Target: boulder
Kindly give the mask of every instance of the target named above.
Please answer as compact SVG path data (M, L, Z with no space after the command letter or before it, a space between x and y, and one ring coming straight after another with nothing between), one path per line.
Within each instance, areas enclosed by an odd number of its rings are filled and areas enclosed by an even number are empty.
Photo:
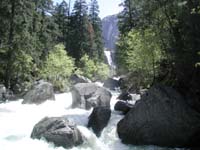
M70 82L71 80L72 84L83 83L92 83L90 82L92 81L87 78L83 76L75 74L74 74L70 77Z
M91 127L98 138L99 137L100 137L102 131L107 125L110 119L111 113L111 111L109 107L95 107L92 112L90 116L89 117L88 127Z
M132 97L129 92L122 92L118 97L117 99L126 101L131 100L132 100Z
M132 109L134 105L131 104L127 102L123 101L119 101L115 104L114 108L116 111L120 111L124 114L126 114L130 111L131 107Z
M46 117L40 121L35 125L31 134L31 138L35 139L39 139L44 138L49 142L53 142L56 146L61 146L65 148L71 148L71 147L79 145L83 143L83 139L81 134L75 124L67 120L66 118L62 117L52 117L50 118Z
M21 103L26 104L37 104L37 105L42 103L46 101L47 100L55 100L54 90L53 89L53 85L50 83L44 81L40 81L34 85L31 90L30 90L25 94L23 98L25 100Z
M0 102L5 102L7 100L15 100L16 98L14 94L12 93L14 92L8 89L6 89L6 87L2 84L0 84Z
M77 107L79 108L88 109L86 110L93 108L91 107L96 107L101 106L110 107L110 103L111 97L112 96L110 92L104 88L97 85L93 83L81 83L74 85L72 88L72 100L73 98L72 106L73 108Z
M116 90L114 89L119 88L119 81L118 80L111 78L109 78L105 81L104 82L103 86L111 90Z
M119 136L122 140L123 143L138 145L155 145L169 147L196 147L200 146L200 114L190 107L179 93L172 88L160 85L156 85L151 88L146 94L142 95L141 100L136 102L134 106L118 124L117 127L117 131Z
M6 87L2 84L0 84L0 101L5 101L6 99Z

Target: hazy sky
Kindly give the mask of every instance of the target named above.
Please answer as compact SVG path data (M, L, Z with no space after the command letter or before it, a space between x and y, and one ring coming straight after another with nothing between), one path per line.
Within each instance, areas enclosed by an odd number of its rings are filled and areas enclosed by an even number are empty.
M100 9L100 17L102 18L106 16L116 14L122 10L122 8L118 6L123 0L98 0L99 5ZM63 0L52 0L55 2L60 2ZM90 2L90 0L85 0L88 2ZM65 1L68 2L68 0ZM74 1L76 0L71 0Z

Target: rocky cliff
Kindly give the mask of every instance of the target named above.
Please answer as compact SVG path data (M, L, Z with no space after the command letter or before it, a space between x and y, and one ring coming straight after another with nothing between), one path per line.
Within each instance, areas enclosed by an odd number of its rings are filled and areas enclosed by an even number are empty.
M115 44L117 40L119 33L118 27L117 23L118 25L118 20L117 15L110 15L112 16L108 16L104 18L103 17L102 24L103 35L104 41L104 46L107 50L108 49L112 51L115 51Z

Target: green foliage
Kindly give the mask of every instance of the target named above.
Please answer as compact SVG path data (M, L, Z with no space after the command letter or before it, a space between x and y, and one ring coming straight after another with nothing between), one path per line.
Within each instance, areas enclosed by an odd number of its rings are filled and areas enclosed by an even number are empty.
M155 35L152 30L148 29L144 30L146 31L140 31L134 30L128 33L128 35L126 36L121 37L121 39L118 44L117 59L118 60L119 72L125 72L125 71L133 73L137 76L137 81L135 82L139 82L141 85L146 87L154 82L155 76L157 75L158 69L158 64L163 56L161 56L161 51L158 39L157 41Z
M109 75L109 69L108 65L105 64L101 62L95 62L94 60L90 59L88 55L84 55L80 60L80 66L78 70L79 70L80 74L94 81L97 80L105 80Z
M88 5L85 0L75 0L74 7L72 13L70 13L70 6L71 0L67 2L64 1L54 7L53 0L1 0L0 3L0 67L0 83L3 83L8 88L12 90L17 89L16 84L24 88L25 82L28 86L35 80L42 77L51 81L57 89L63 89L67 81L69 76L74 68L74 64L72 58L67 56L67 54L73 57L77 65L83 55L86 54L91 58L100 61L104 60L102 56L103 52L101 34L101 21L98 15L99 11L98 8L98 4L96 0L92 0L92 4L90 14L88 11ZM54 48L58 43L62 43L66 49L63 46L59 45ZM88 70L88 74L92 74L90 70ZM90 68L93 63L88 64ZM66 55L65 49L67 53Z
M93 80L94 78L94 74L96 73L97 69L95 65L95 63L91 58L90 60L88 55L84 55L80 60L80 69L82 73L82 75L88 78Z
M161 56L165 58L161 61L156 62L156 56L155 59L154 74L156 77L154 81L163 83L172 86L179 88L182 91L196 91L192 93L199 95L200 90L195 90L200 88L200 73L198 65L199 59L198 53L200 48L200 29L200 16L199 11L200 5L200 1L178 0L170 0L166 1L158 0L159 1L151 0L125 0L123 4L124 8L122 12L119 16L119 20L120 38L119 43L127 43L125 44L121 44L121 49L118 49L118 54L122 53L122 56L118 56L118 62L123 63L121 64L117 63L122 69L122 65L126 68L148 69L151 77L151 71L147 67L138 60L138 58L135 58L132 51L137 52L130 46L132 43L132 46L141 51L141 56L138 52L139 58L143 55L149 55L149 58L145 58L148 63L151 58L151 54L149 54L149 50L154 49L161 49ZM134 29L136 33L140 32L144 39L137 41L133 41L129 44L124 40L130 36L129 32ZM129 56L133 57L133 61L128 62L124 59ZM151 29L150 36L147 35L149 29ZM140 64L139 67L132 62L136 62ZM119 58L123 56L127 56L123 59ZM150 68L152 68L151 62L147 66L151 65ZM130 51L126 54L127 49ZM136 39L140 39L138 35ZM139 43L144 43L143 45ZM159 68L156 66L160 66ZM129 72L133 72L133 70Z
M97 69L97 71L95 75L95 78L102 81L106 80L108 78L110 70L108 65L102 62L98 62L96 65Z
M102 24L101 20L99 16L99 8L98 1L96 0L91 0L90 8L89 13L89 20L93 28L94 35L92 39L91 38L91 42L93 42L92 47L92 57L94 57L100 60L100 61L103 60L104 53L103 52L103 47L102 30Z
M41 77L49 81L54 85L55 89L60 91L64 91L66 87L69 83L69 78L71 75L74 69L74 61L71 57L67 56L67 54L65 50L63 45L59 44L60 45L56 45L55 47L49 54L46 61L45 62L43 67L41 70Z

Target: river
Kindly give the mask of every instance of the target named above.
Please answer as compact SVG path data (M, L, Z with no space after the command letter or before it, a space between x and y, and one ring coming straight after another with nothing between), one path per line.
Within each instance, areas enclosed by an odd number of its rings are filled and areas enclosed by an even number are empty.
M22 100L21 100L0 104L0 150L61 150L65 149L61 147L56 147L51 143L46 142L45 139L38 140L34 140L30 138L31 133L34 125L44 117L47 116L51 117L56 116L67 116L68 119L75 122L83 135L87 140L81 145L77 147L72 148L69 150L166 150L166 148L162 148L153 146L140 146L126 145L122 144L117 134L116 130L116 126L119 120L123 117L120 113L113 110L114 105L116 101L118 94L113 92L111 103L112 114L108 126L104 129L100 138L97 138L93 133L91 129L87 129L86 126L88 121L88 117L92 110L87 111L82 109L71 109L72 99L71 93L57 94L56 97L56 101L48 101L40 105L21 105Z

